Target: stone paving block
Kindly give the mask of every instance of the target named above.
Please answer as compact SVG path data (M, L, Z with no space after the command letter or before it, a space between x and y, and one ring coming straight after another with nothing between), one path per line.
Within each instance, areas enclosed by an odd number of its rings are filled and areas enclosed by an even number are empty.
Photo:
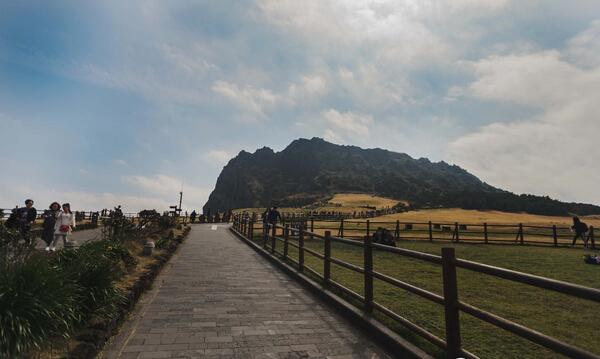
M344 359L359 358L378 359L391 357L363 335L357 329L290 278L236 238L234 238L224 226L212 231L210 225L194 225L189 236L157 279L153 292L145 294L140 301L140 314L131 318L111 347L107 348L105 358L248 358L282 359L321 358Z

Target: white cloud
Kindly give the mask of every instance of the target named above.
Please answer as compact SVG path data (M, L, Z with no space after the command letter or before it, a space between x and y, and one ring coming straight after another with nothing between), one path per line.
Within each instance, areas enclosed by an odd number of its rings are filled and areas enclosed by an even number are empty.
M202 155L202 157L205 161L206 162L211 164L215 166L224 166L232 157L232 155L228 152L224 150L211 150L206 153Z
M251 121L265 118L265 110L274 106L280 99L280 97L267 89L261 88L256 88L250 85L242 86L224 81L218 80L211 87L212 91L226 98L235 104L250 116L244 118Z
M327 94L328 88L327 81L324 76L316 75L307 75L301 77L300 82L289 85L287 97L290 104L297 104L304 105L311 101L319 98Z
M164 203L175 204L178 200L179 191L183 188L184 196L184 208L200 208L207 200L210 193L209 189L183 183L180 179L162 174L152 176L133 175L122 177L123 181L148 196Z
M495 100L543 108L547 106L560 106L584 98L597 91L600 78L600 73L596 71L586 71L576 67L561 59L561 53L555 50L521 55L493 56L479 61L473 64L476 80L468 87L473 96L483 99Z
M325 139L334 142L339 142L343 140L348 140L361 142L369 138L370 134L369 128L374 122L372 116L358 113L348 112L340 112L334 109L330 109L322 113L323 118L327 127L324 132Z
M594 68L595 67L600 66L600 20L594 20L587 29L577 35L568 42L567 51L567 56L575 63L581 66Z
M596 161L600 156L600 146L597 146L600 126L597 116L600 110L600 68L582 69L566 61L559 51L553 50L519 55L493 56L474 63L475 80L468 88L471 95L477 98L527 106L538 109L538 114L533 117L517 119L502 123L494 123L462 137L449 145L450 159L494 185L522 193L551 194L565 200L600 203L599 191L591 191L600 181L600 170Z
M128 164L125 160L119 159L115 159L111 162L113 162L113 164L121 166L127 166Z

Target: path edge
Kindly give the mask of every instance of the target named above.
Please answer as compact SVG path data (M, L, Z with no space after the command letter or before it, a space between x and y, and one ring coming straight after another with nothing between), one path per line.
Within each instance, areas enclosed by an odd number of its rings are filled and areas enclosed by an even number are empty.
M384 325L372 316L362 311L323 286L299 272L294 268L281 260L273 256L267 251L252 241L246 238L232 227L228 228L232 234L271 262L284 272L320 298L344 317L349 320L355 325L359 326L371 339L381 345L391 353L394 357L401 358L409 358L430 359L435 358Z

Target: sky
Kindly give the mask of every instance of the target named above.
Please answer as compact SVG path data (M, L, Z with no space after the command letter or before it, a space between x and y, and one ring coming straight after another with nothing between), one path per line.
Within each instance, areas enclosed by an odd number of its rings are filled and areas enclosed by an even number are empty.
M264 145L280 151L295 138L321 137L334 143L382 148L457 164L492 185L518 193L545 195L562 200L600 204L600 1L509 0L386 0L354 1L350 0L142 1L0 1L0 208L10 208L32 197L40 209L53 201L70 202L75 209L89 210L120 205L132 212L147 208L165 209L178 202L178 192L184 186L183 209L198 209L205 203L223 166L242 149L252 152Z

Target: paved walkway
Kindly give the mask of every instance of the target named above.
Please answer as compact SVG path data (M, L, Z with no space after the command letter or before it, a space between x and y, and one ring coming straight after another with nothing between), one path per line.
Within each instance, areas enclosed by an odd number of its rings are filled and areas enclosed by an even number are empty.
M131 318L101 356L105 358L358 358L389 358L384 352L366 339L365 334L354 327L290 278L232 235L226 226L194 225L190 235L157 279L153 290L143 296Z
M93 229L89 229L78 231L74 231L69 237L69 241L74 241L76 244L78 246L88 241L93 240L100 239L102 235L102 229L100 225L98 228ZM38 237L36 244L36 249L42 250L46 248L46 243L42 239ZM63 248L62 240L59 240L56 245L56 248L59 249Z

